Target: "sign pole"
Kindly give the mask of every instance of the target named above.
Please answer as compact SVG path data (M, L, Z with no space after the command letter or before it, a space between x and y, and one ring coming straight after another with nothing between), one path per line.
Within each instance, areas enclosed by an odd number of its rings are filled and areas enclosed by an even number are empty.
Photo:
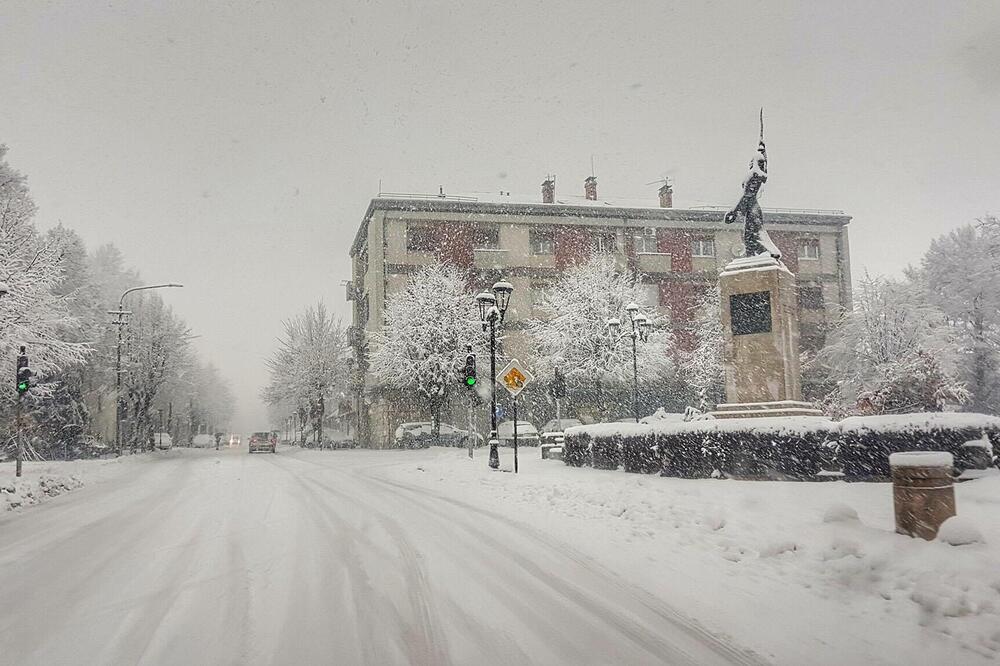
M513 413L514 423L513 427L514 467L514 473L518 474L518 400L516 395L513 400Z

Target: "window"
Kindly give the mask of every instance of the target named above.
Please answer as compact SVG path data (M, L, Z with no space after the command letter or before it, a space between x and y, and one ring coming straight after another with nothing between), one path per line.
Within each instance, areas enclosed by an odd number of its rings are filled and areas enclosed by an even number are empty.
M612 233L599 233L594 235L593 240L593 248L596 253L613 253L617 252L617 241L616 234Z
M554 232L550 229L529 229L529 237L530 251L532 255L550 255L554 253Z
M537 307L541 305L543 301L545 293L551 286L551 280L543 278L542 279L532 278L530 286L530 295L532 307Z
M824 307L824 301L822 287L818 285L801 285L798 291L798 298L799 308L803 310L822 310Z
M706 239L696 239L692 240L692 257L715 257L715 250L714 239L708 238Z
M406 228L406 248L408 252L434 252L436 244L432 227L426 225L408 224Z
M474 249L499 249L499 225L489 225L479 226L472 231L472 241Z
M654 253L658 252L658 246L656 232L656 228L645 228L640 230L636 230L633 236L633 241L636 253Z
M798 259L815 260L820 258L820 254L819 239L801 239L798 246Z

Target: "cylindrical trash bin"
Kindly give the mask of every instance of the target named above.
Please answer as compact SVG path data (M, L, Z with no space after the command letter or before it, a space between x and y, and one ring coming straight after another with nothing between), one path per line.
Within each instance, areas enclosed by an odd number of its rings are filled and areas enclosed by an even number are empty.
M956 515L955 499L952 476L953 456L946 452L902 452L891 454L889 460L892 474L896 532L929 540L934 540L940 526L947 518Z

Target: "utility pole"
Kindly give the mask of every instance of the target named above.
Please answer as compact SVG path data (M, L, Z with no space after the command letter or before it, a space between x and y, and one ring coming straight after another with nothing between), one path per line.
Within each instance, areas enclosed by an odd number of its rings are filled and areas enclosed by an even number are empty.
M108 314L116 315L117 319L111 323L117 326L116 379L116 404L115 437L117 452L120 457L123 453L123 444L120 431L120 425L123 415L123 404L121 388L122 364L123 328L127 323L126 317L133 313L124 310L124 300L128 294L136 291L172 287L180 287L184 285L173 283L135 287L125 290L121 295L118 309L114 311L108 311Z

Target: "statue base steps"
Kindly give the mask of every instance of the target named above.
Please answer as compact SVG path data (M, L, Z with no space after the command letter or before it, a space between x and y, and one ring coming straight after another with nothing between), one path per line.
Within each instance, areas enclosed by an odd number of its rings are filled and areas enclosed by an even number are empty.
M746 418L782 417L791 416L822 416L822 412L811 404L806 402L793 400L746 403L720 403L712 414L717 419Z

